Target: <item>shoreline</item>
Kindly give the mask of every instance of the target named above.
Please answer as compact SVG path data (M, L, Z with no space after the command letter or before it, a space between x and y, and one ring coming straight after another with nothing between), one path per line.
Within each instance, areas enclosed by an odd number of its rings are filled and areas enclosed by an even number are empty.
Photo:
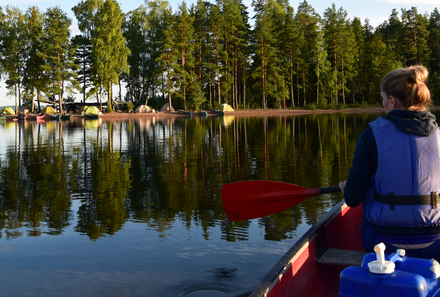
M239 110L224 112L224 116L247 117L276 116L308 115L311 114L347 113L380 113L384 112L383 107L370 107L364 108L358 107L360 108L351 108L336 110L331 110L317 109L313 110L301 109L271 109ZM143 118L147 117L152 118L152 117L159 118L186 117L188 116L177 111L152 113L130 113L122 111L116 111L118 112L105 113L100 115L99 118L106 121L117 120L125 120L133 118ZM85 116L78 114L72 114L72 119L84 119ZM6 120L17 120L17 115L6 115ZM208 112L208 117L218 117L219 115L209 110ZM36 119L36 114L29 114L27 120L31 121ZM440 110L440 106L435 106L429 110ZM194 112L193 117L201 117L201 115Z

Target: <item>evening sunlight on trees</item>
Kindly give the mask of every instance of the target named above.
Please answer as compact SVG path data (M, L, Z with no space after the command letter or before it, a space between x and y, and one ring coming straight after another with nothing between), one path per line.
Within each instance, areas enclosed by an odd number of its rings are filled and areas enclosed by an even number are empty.
M75 95L84 102L107 103L110 110L114 100L123 100L137 105L146 104L159 110L166 102L175 108L188 109L217 108L225 102L235 108L337 108L349 104L380 104L379 82L382 76L394 68L418 64L426 66L430 72L429 86L436 103L440 98L440 14L437 8L430 14L419 14L417 7L394 9L383 23L373 29L368 19L349 18L346 10L333 4L320 14L305 0L295 9L285 0L252 0L254 16L249 18L248 9L241 0L218 0L211 2L199 0L190 6L183 0L174 12L167 0L147 0L134 11L122 12L118 2L113 0L82 0L72 8L80 33L72 37L69 27L74 23L58 6L43 12L33 5L25 13L12 5L0 8L0 72L10 95L14 97L16 106L27 105L33 111L35 105L45 102L62 107L63 101Z

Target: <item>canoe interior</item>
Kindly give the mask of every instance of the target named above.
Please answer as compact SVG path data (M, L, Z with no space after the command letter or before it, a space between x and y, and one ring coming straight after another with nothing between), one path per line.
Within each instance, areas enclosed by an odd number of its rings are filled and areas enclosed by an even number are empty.
M363 251L360 238L360 228L362 217L362 207L352 208L348 207L345 203L341 202L336 206L319 222L308 231L283 257L269 272L263 279L250 296L266 296L270 297L295 296L311 297L320 296L339 296L339 276L342 270L348 266L344 264L321 264L316 261L329 249L337 249L355 251Z

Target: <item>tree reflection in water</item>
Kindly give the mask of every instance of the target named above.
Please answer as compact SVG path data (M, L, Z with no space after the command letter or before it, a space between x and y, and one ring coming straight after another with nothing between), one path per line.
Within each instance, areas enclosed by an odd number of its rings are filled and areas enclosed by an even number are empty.
M231 222L225 217L220 192L223 184L245 180L270 180L288 182L311 188L331 186L346 178L358 135L379 114L327 114L303 116L178 118L141 118L122 121L82 120L16 123L12 122L0 123L0 220L1 252L9 254L2 261L3 294L9 296L39 295L44 296L117 296L123 289L127 296L137 296L148 292L149 296L181 296L186 292L204 289L225 292L238 292L254 286L305 230L324 216L327 210L342 199L341 194L330 194L309 198L294 207L273 215L248 221ZM213 271L228 272L228 278L220 278Z
M15 143L5 143L1 155L0 226L8 240L24 235L39 236L43 232L55 235L61 234L66 226L75 224L75 231L85 234L92 240L117 233L127 220L143 223L165 236L177 218L185 223L187 228L194 226L203 227L205 240L210 239L210 228L220 227L223 241L246 241L249 222L229 222L223 212L220 190L223 184L243 180L275 180L298 184L307 187L320 187L332 185L346 178L358 135L377 114L325 114L327 115L229 118L222 117L186 119L165 118L161 119L143 118L117 122L80 121L14 124ZM333 205L342 198L336 194L308 199L297 206L283 212L259 220L266 240L280 240L291 237L294 230L305 220L312 225ZM72 199L82 201L77 213L77 222L72 222Z

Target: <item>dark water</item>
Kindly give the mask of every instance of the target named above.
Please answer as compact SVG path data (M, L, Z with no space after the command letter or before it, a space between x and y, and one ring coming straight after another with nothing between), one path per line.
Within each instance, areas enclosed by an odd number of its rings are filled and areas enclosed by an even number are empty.
M246 221L230 222L224 214L220 192L223 184L245 180L270 180L287 182L313 188L337 185L339 181L346 179L358 135L378 114L327 114L321 115L280 117L214 118L153 118L116 122L103 122L96 120L57 122L8 122L0 124L0 214L1 296L236 296L251 289L299 237L334 205L342 199L341 194L329 194L311 198L288 210L267 217Z

